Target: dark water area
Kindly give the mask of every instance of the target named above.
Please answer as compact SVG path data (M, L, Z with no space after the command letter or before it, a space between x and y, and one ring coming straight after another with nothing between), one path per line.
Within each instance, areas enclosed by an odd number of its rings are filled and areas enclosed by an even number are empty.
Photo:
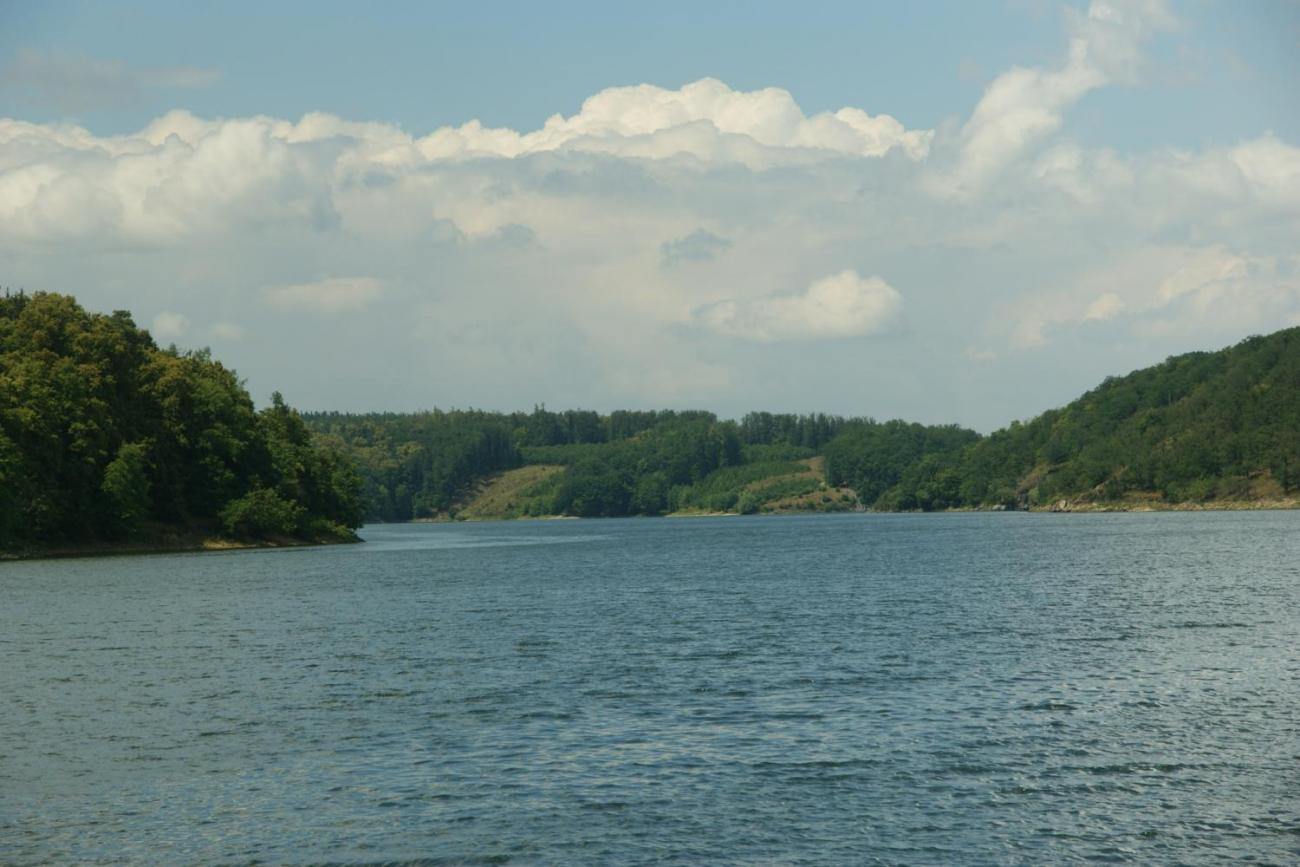
M0 863L331 864L1293 864L1300 860L1300 512L1094 515L877 515L380 526L365 529L366 546L0 564Z

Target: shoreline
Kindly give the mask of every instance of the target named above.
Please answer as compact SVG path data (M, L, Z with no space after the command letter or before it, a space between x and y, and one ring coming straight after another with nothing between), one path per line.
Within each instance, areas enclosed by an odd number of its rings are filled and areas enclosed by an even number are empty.
M769 517L811 515L867 514L886 515L921 514L990 514L994 513L1047 514L1074 514L1184 512L1300 511L1300 498L1254 500L1222 500L1174 503L1146 501L1123 503L1056 503L1017 509L986 507L959 507L927 511L921 510L877 510L866 508L827 510L807 509L791 509L757 512L747 515L733 511L687 511L671 512L660 515L635 515L583 517L564 515L521 516L517 517L476 515L468 518L441 517L433 519L425 518L391 524L444 524L527 521L596 520L615 518L679 519L729 517Z
M1059 501L1055 503L1037 506L1023 511L1065 514L1070 513L1164 512L1231 511L1283 511L1300 509L1300 498L1287 497L1278 499L1232 500L1213 500L1202 502L1189 502L1171 503L1160 501L1147 501L1104 503Z
M654 516L634 515L612 517L619 518L658 518L671 519L862 514L888 515L1006 513L1041 514L1091 514L1193 512L1300 511L1300 497L1282 499L1254 500L1219 500L1196 503L1137 502L1108 504L1059 502L1022 509L960 507L932 511L852 509L828 511L816 510L786 510L754 513L748 516L734 511L683 511ZM355 533L349 538L323 538L313 539L286 537L258 540L236 540L204 536L186 536L145 541L33 547L20 551L0 552L0 564L19 561L153 555L317 547L365 543L364 539ZM608 516L592 518L564 515L519 516L476 516L469 518L426 518L403 522L379 522L373 525L486 523L493 522L599 520Z
M352 538L314 539L285 537L263 540L244 541L212 537L180 537L169 540L156 540L134 542L96 543L35 547L13 552L0 552L0 563L34 560L69 559L213 552L248 550L266 550L364 543L363 539L353 533Z

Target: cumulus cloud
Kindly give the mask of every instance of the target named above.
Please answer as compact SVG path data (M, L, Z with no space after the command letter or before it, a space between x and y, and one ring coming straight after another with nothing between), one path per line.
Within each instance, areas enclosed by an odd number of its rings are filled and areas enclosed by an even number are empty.
M870 160L897 151L916 161L925 158L932 132L909 130L887 115L871 116L856 107L806 117L787 91L771 88L749 92L734 90L711 78L670 90L646 85L606 89L588 99L576 115L551 117L541 129L528 132L485 128L475 121L417 138L390 124L352 122L327 114L309 113L296 122L264 117L210 120L172 110L135 134L103 137L74 125L47 125L0 118L0 233L28 240L110 234L150 241L287 223L327 232L341 224L340 201L432 191L437 182L419 175L489 159L513 161L548 155L601 155L626 161L685 161L697 170L737 164L758 170L832 158ZM504 222L482 225L471 219L462 223L467 232L487 235L503 229ZM582 180L587 176L560 171L547 176L553 186Z
M696 321L705 328L724 336L764 342L826 338L844 338L879 334L895 327L899 322L903 305L902 296L879 276L864 278L851 269L815 281L802 292L794 295L775 295L748 301L727 300L702 307L696 313Z
M1109 373L1282 326L1300 317L1295 238L1300 236L1300 147L1268 133L1216 147L1125 152L1080 144L1055 131L1079 92L1134 75L1151 8L1117 22L1096 3L1070 30L1079 48L1057 66L1002 77L947 145L887 118L848 110L809 117L784 90L735 91L709 79L679 88L611 88L533 131L489 130L473 123L423 134L331 116L203 118L176 110L129 135L102 136L76 125L0 120L0 259L7 283L43 288L71 287L93 309L185 310L157 331L214 338L258 394L279 388L304 407L364 409L467 405L703 406L738 414L761 405L996 424L1066 399ZM275 317L276 340L240 340L249 309ZM906 290L907 329L899 329L903 299L885 280L840 269L862 261ZM961 202L935 195L935 178L953 181ZM893 330L897 340L841 340ZM1018 353L1040 351L1032 365L1014 361ZM969 195L996 181L999 195Z
M694 231L685 236L660 245L660 260L663 267L669 267L685 262L707 262L733 245L730 241L701 228Z
M267 303L278 309L332 315L361 309L371 304L381 295L383 287L379 280L366 277L353 278L332 278L312 282L268 287L264 292Z
M119 60L108 60L79 56L67 56L20 49L9 63L0 69L0 88L13 91L29 101L51 106L61 111L74 112L130 103L137 99L144 90L152 89L192 88L210 85L220 78L218 70L189 66L133 66Z
M575 116L552 115L541 129L526 133L483 127L478 121L438 130L416 144L426 158L453 158L471 156L515 157L527 154L564 149L653 158L688 155L707 161L782 162L780 151L811 151L861 157L879 157L896 148L912 159L923 159L928 152L933 131L908 129L888 114L873 116L852 106L807 117L787 90L772 87L748 92L733 90L721 81L707 77L673 90L646 84L606 89L587 99ZM793 152L784 159L807 158Z
M1173 19L1160 0L1093 0L1085 15L1071 15L1071 35L1068 56L1057 69L1014 67L992 81L959 134L956 166L933 174L928 181L931 191L954 196L970 196L980 191L1008 166L1063 125L1063 112L1087 93L1111 81L1130 79L1137 65L1139 46L1154 30L1171 26Z
M168 311L162 311L153 317L151 331L154 337L161 341L173 340L182 336L188 329L191 323L187 317L179 313Z

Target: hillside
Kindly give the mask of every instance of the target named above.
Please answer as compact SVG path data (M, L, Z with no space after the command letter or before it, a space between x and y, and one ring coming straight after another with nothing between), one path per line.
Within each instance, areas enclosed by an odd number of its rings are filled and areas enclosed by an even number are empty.
M1285 505L1300 489L1300 328L1290 328L1215 352L1191 352L1121 377L1113 377L1066 406L1022 423L1014 423L956 453L911 464L897 482L870 502L878 509L984 507L1073 509L1247 504L1255 501Z

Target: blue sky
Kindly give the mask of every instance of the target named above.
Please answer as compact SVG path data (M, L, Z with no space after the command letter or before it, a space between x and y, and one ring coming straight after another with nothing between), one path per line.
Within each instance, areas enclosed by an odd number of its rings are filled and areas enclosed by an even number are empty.
M495 126L532 129L557 110L569 114L590 94L612 85L648 82L670 87L711 75L742 91L773 85L789 90L808 113L864 104L913 126L933 128L975 102L989 79L1012 65L1042 65L1060 53L1067 37L1060 22L1066 3L945 1L922 3L690 3L411 3L369 4L318 2L176 4L172 2L7 3L0 7L0 57L33 50L65 59L117 60L134 67L192 66L215 71L215 80L199 88L154 88L127 102L67 112L30 94L3 93L0 112L33 120L77 120L99 133L131 132L170 108L182 107L202 116L271 115L284 118L322 110L352 119L391 122L415 133L476 118ZM1293 0L1254 0L1242 3L1201 1L1175 5L1181 25L1149 48L1152 68L1140 85L1091 94L1074 122L1082 135L1120 147L1200 146L1273 131L1294 140L1300 130L1300 6Z
M277 387L299 406L346 409L446 406L704 406L734 415L751 408L814 410L961 422L985 429L1065 401L1106 375L1300 321L1296 239L1300 230L1300 3L1126 0L1062 3L999 3L482 4L0 3L0 270L0 283L73 292L95 309L128 307L163 340L212 348L247 377L259 400Z

